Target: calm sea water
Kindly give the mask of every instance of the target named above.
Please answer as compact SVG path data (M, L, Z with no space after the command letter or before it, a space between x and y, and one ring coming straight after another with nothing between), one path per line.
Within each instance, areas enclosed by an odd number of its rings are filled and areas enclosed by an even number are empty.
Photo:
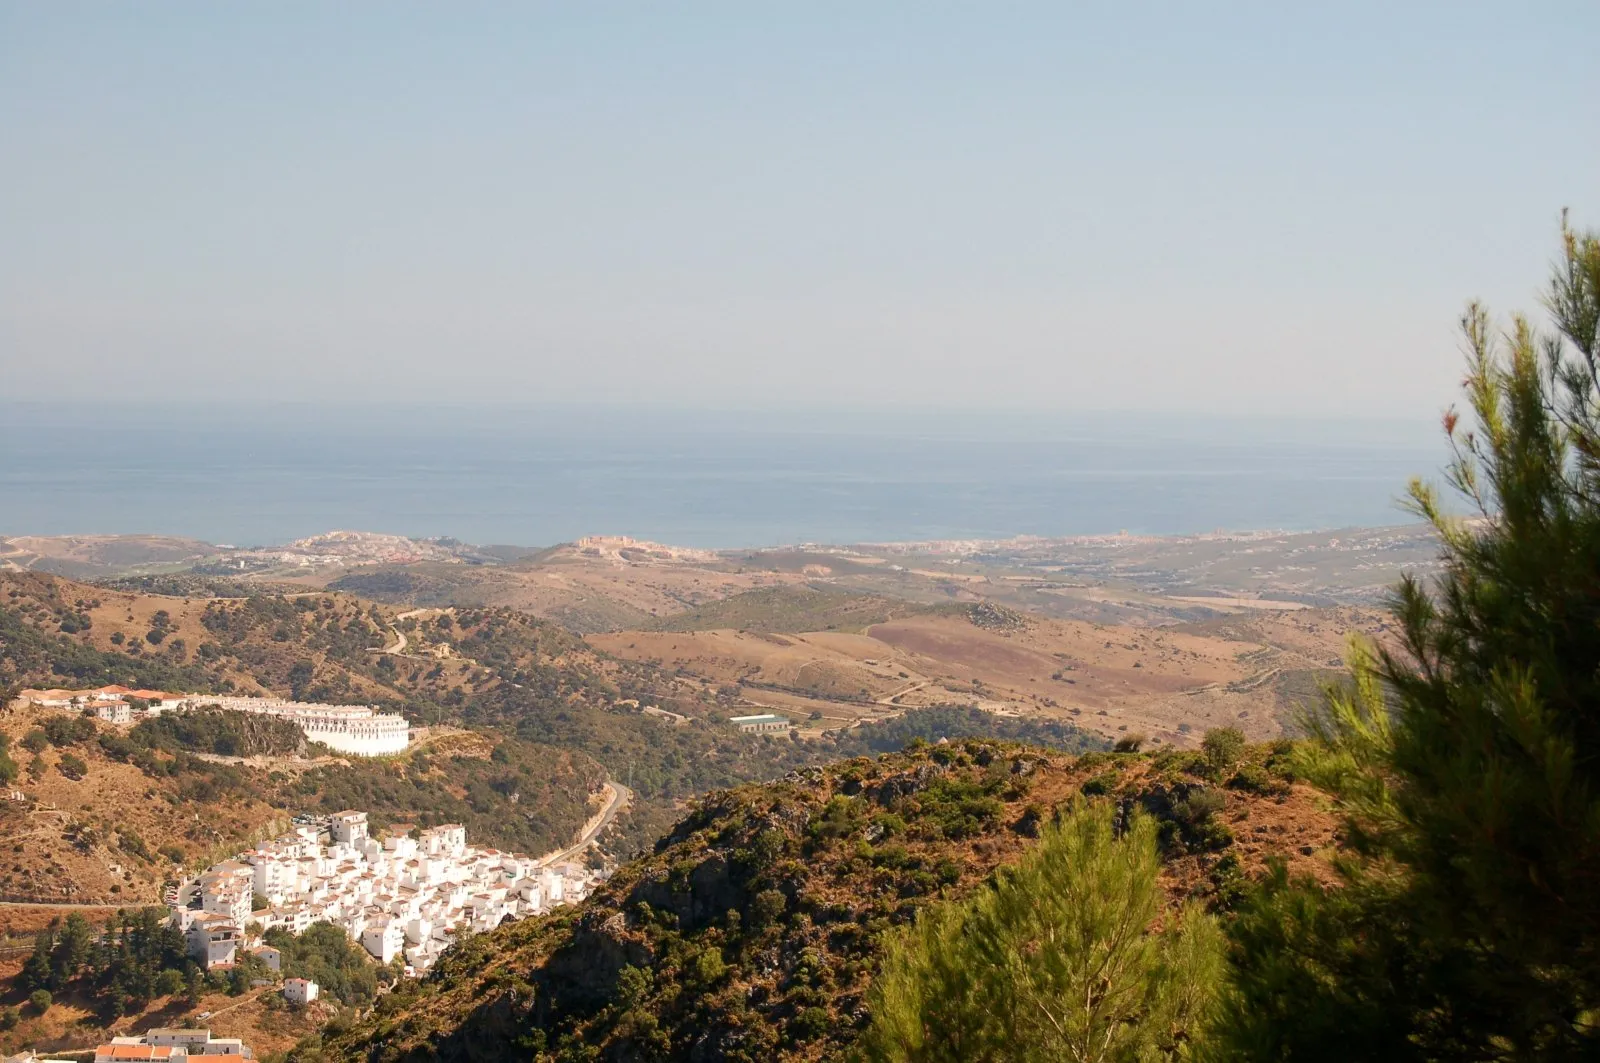
M1396 507L1410 475L1435 475L1444 456L1428 417L1412 423L1196 419L1103 415L671 412L617 409L386 409L301 406L49 406L0 403L0 534L160 533L241 545L275 543L336 528L452 536L478 543L550 544L588 534L619 534L702 547L1116 532L1178 534L1219 529L1308 529L1401 523L1409 518Z

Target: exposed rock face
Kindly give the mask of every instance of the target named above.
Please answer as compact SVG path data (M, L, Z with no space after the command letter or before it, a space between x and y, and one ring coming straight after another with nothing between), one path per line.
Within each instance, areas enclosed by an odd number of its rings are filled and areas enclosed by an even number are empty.
M619 974L625 966L649 967L654 958L652 951L643 940L628 933L627 918L623 912L596 909L585 913L575 924L569 942L552 954L543 972L549 979L559 979L576 1005L602 1004L610 999Z
M985 629L1006 632L1025 630L1029 624L1028 618L1023 614L1012 609L986 601L974 604L967 609L967 617L973 625Z
M945 770L939 765L934 763L924 763L909 772L892 776L883 780L873 787L871 792L873 800L880 805L887 807L900 799L912 796L927 789Z

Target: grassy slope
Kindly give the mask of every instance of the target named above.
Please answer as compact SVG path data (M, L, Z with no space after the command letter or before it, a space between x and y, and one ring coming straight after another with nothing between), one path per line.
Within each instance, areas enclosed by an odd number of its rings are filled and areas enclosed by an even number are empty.
M849 1046L866 1020L867 992L885 933L937 897L964 897L1024 850L1039 818L1085 790L1115 794L1145 806L1168 824L1168 892L1226 906L1242 875L1259 873L1268 854L1284 855L1296 869L1326 873L1321 854L1333 844L1335 823L1315 792L1266 775L1272 794L1223 789L1224 807L1202 823L1185 820L1174 800L1205 784L1186 770L1193 758L1186 754L1065 756L1026 747L971 741L799 772L778 783L710 794L649 856L626 866L586 905L469 940L445 957L426 981L391 995L361 1025L331 1032L321 1050L346 1061L513 1059L544 1051L549 1059L831 1059Z
M762 588L737 594L661 620L651 627L666 631L687 631L729 629L773 633L839 630L860 631L873 624L927 612L929 608L905 601L824 587L800 585Z
M513 768L429 753L423 763L363 762L317 770L315 795L297 778L259 782L245 768L243 782L227 773L216 787L187 779L185 798L206 801L215 793L253 793L274 804L309 807L362 805L383 819L461 818L485 842L523 850L586 819L581 799L597 777L596 764L635 787L641 799L615 841L621 852L637 851L676 818L678 803L710 788L775 777L795 767L862 751L864 734L816 740L753 739L706 720L724 709L704 689L647 663L606 658L560 627L508 609L457 609L452 616L399 619L400 610L332 592L218 601L123 593L40 575L0 575L0 683L10 676L37 685L92 685L108 682L192 690L262 690L320 700L374 703L422 722L461 724L486 733L513 755ZM694 718L688 726L670 727L626 704L629 700L660 705ZM937 733L960 736L1010 726L993 718L966 719ZM391 643L396 629L407 635L409 658L372 653L371 648ZM160 643L149 642L158 611L169 614ZM149 785L134 778L126 796L133 798ZM1019 736L1060 742L1060 735Z
M273 692L328 700L376 703L423 721L456 719L465 703L496 689L516 694L519 712L556 715L576 705L605 704L616 697L615 681L649 687L647 667L612 668L560 628L501 610L459 613L449 632L397 619L395 612L337 593L215 602L127 593L37 574L0 575L0 684L87 686L109 683L191 691ZM99 740L115 733L103 724L83 743L32 753L13 744L27 801L4 803L5 833L28 838L26 854L0 850L0 892L18 899L155 899L160 883L177 870L166 857L129 858L115 828L122 808L151 853L173 845L192 861L247 840L289 809L369 808L379 821L465 821L477 841L517 850L544 851L570 838L590 812L585 801L606 771L580 749L548 747L499 732L476 742L457 740L402 760L217 764L167 754L130 761L127 749L108 751ZM418 651L448 642L475 653L475 659L394 658L368 651L389 641L397 623ZM44 714L26 712L0 718L0 728L17 741L44 722ZM58 770L64 753L85 761L88 774L74 781ZM168 614L159 643L149 641L159 611Z

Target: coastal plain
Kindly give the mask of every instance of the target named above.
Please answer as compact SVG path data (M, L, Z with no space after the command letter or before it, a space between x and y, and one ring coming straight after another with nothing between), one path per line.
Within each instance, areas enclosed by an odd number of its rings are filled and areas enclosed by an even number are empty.
M778 712L809 735L884 718L921 706L962 704L1005 715L1059 718L1114 741L1135 734L1155 743L1189 747L1211 726L1236 726L1253 740L1277 736L1339 674L1352 636L1384 637L1383 595L1403 571L1425 577L1436 564L1437 544L1425 527L1400 527L1319 532L1247 532L1168 538L1127 536L795 546L714 551L602 535L546 548L491 546L363 532L333 532L280 546L239 550L182 539L29 537L0 540L0 567L91 577L128 592L127 609L155 610L161 596L188 599L171 611L179 628L214 594L337 592L390 605L396 648L470 684L476 665L427 637L426 618L459 608L507 608L563 626L604 660L659 669L686 696L739 713ZM97 639L125 618L96 617ZM139 614L125 621L141 631L148 618Z

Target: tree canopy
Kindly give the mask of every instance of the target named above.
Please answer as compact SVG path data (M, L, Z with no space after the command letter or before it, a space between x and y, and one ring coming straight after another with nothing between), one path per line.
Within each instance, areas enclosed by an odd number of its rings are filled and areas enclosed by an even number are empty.
M1444 422L1454 453L1447 480L1473 512L1454 516L1435 490L1417 481L1410 491L1416 510L1435 526L1442 543L1443 573L1431 586L1407 577L1393 595L1398 638L1357 649L1353 680L1310 722L1317 738L1302 754L1301 771L1342 798L1355 851L1337 891L1276 875L1232 927L1237 984L1218 1038L1232 1059L1588 1059L1600 1054L1600 669L1600 239L1563 226L1562 253L1545 300L1556 330L1543 335L1522 315L1499 333L1484 308L1474 303L1463 318L1471 428L1452 409Z
M1157 878L1161 867L1156 820L1137 812L1118 838L1118 811L1110 801L1079 805L1044 830L1037 846L1013 869L999 874L995 886L964 905L939 906L922 913L914 927L892 946L873 989L873 1022L861 1045L868 1059L885 1063L957 1063L964 1060L1071 1061L1082 1063L1189 1058L1194 1035L1205 1024L1222 971L1221 937L1212 918L1197 910L1165 911Z

